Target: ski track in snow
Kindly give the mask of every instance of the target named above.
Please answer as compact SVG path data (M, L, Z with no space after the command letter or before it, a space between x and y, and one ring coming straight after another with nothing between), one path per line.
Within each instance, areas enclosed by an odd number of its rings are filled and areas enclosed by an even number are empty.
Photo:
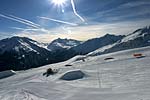
M107 54L99 56L96 56L85 58L85 62L79 61L75 61L71 59L67 61L60 63L48 65L38 68L28 70L24 71L20 71L16 72L16 75L0 80L0 100L93 100L146 100L150 100L150 63L150 47L141 48L123 51ZM82 79L70 81L59 80L60 76L64 73L70 70L74 70L75 69L80 69L87 75ZM42 75L49 67L59 69L59 72L57 74L46 77ZM135 53L142 53L146 56L142 58L134 58L133 55ZM105 61L104 59L108 57L114 57L114 59L109 60ZM70 64L73 66L66 67L65 64Z

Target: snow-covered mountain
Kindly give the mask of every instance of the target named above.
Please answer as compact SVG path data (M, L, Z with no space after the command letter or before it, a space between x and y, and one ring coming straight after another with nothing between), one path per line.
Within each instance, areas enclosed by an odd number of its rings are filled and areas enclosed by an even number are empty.
M123 50L137 48L148 46L150 46L150 27L144 27L146 28L142 28L137 30L130 34L126 36L122 39L111 45L104 46L104 47L97 50L88 54L89 55L97 55L107 53L118 51Z
M13 69L15 70L30 69L28 68L38 67L42 65L53 63L61 62L69 59L77 55L81 54L85 54L89 53L88 56L91 55L98 55L117 51L141 47L150 46L150 27L144 27L146 28L139 29L132 33L126 36L118 36L107 34L105 36L98 38L91 39L82 43L79 41L68 39L59 39L55 40L50 44L48 45L49 49L46 48L45 45L31 39L24 37L14 37L1 40L0 41L0 71L5 70ZM54 51L56 52L51 52Z
M99 56L88 56L86 55L82 56L76 56L71 59L67 61L48 65L33 69L24 71L18 71L16 72L11 70L0 72L0 100L90 100L94 98L94 100L149 100L150 96L150 60L150 27L139 29L132 33L124 37L116 42L112 44L106 45L87 55L97 55ZM52 54L46 49L38 45L39 43L30 39L26 38L16 37L5 39L0 41L0 68L9 66L9 68L13 69L15 63L17 68L25 68L20 64L34 65L30 67L36 67L36 64L40 64L48 60L45 58L49 56L48 61L52 61ZM67 49L65 52L57 53L59 57L64 57L64 55L68 55L73 53L75 51L71 51L71 49ZM47 76L43 76L50 68L57 73ZM135 52L144 55L139 58L134 57ZM109 53L105 55L104 53ZM99 54L104 54L100 56ZM56 54L54 58L56 59Z
M27 52L33 51L34 52L38 53L39 49L40 46L42 49L42 46L45 46L40 43L38 43L38 42L28 38L24 37L19 37L15 36L15 37L4 39L0 41L0 52L1 54L7 51L7 52L12 51L18 52L18 53L22 51L20 50L23 50Z
M125 36L117 35L119 36L108 34L104 35L103 37L91 39L86 41L83 43L75 47L71 48L73 50L77 53L80 54L86 54L95 50L104 46L112 44L118 41L119 40L120 40Z
M38 66L47 64L51 62L52 62L52 58L50 58L51 54L51 52L46 49L39 43L31 39L24 37L11 37L13 38L9 38L1 40L0 41L0 70L13 69L15 70L26 69L33 67L37 67Z
M79 41L71 39L61 39L59 38L55 40L50 43L47 48L52 51L61 50L69 49L80 44L82 42L80 41Z
M19 71L12 75L13 76L7 77L3 76L3 79L0 79L0 100L149 100L150 96L150 45L149 47L139 48L118 52L108 54L85 58L85 63L81 60L73 60L73 59L63 62L50 65L44 66L30 70L23 71ZM80 79L76 79L72 81L67 81L60 78L68 73L67 79L68 78L72 78L82 75L79 71L79 68L84 74ZM50 68L54 69L59 71L55 74L51 75L47 77L42 75ZM139 52L147 56L140 58L135 58L132 54ZM13 71L9 71L0 73L0 74L9 74ZM115 59L109 60L103 60L112 56ZM66 67L67 64L70 64L71 66ZM74 73L70 73L68 72L74 71ZM79 57L74 57L77 59Z

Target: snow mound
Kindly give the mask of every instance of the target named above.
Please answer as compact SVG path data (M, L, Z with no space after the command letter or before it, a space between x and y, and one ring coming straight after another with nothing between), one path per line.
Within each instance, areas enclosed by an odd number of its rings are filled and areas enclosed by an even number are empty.
M60 77L60 79L69 81L74 80L80 79L84 77L86 75L80 70L72 70L74 71L69 71L64 74Z
M0 79L2 79L16 74L15 71L11 70L6 70L8 71L4 71L0 72Z
M72 62L81 61L87 58L88 57L81 55L77 55L79 56L76 56L70 59L69 61Z

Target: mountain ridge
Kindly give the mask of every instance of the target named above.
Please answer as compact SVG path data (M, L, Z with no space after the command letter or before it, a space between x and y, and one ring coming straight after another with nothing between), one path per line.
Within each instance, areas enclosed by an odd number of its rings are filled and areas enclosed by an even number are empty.
M82 43L81 42L81 41L76 40L72 39L63 39L59 38L54 40L46 47L50 50L53 51L60 50L69 49Z
M50 63L51 63L55 60L49 56L51 55L52 56L51 52L46 49L43 47L37 42L31 39L24 37L13 37L11 38L7 38L0 41L0 67L1 65L0 70L4 70L8 69L19 70L27 69L43 65Z
M90 39L75 47L71 48L72 49L79 54L86 54L93 51L106 45L112 44L116 42L124 37L123 35L117 35L107 34L103 36L102 37Z
M98 55L108 53L119 51L124 50L136 48L148 46L150 46L150 27L143 27L145 28L138 29L135 31L127 35L122 39L111 45L108 45L95 51L88 54L89 55Z
M115 35L107 34L101 37L97 38L90 39L84 42L79 41L70 39L60 39L60 38L55 40L51 43L55 46L55 43L60 43L64 44L62 48L59 44L58 47L60 49L54 49L54 51L48 49L42 44L34 40L30 39L26 37L16 37L8 38L1 40L0 41L0 71L7 70L24 70L37 67L44 65L61 62L69 59L77 55L83 55L92 56L104 54L118 51L136 48L141 47L150 46L150 27L147 27L139 29L125 36L123 35ZM64 46L69 45L68 48ZM75 41L75 43L73 42L69 42L71 41Z

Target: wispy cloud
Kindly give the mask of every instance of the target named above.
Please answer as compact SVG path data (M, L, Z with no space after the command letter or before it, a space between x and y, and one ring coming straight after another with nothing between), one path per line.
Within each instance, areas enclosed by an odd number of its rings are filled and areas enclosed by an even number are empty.
M40 25L28 20L18 17L13 15L9 15L10 17L23 21L27 23L29 23L35 26L40 27Z
M33 33L36 34L40 34L38 33L43 34L44 33L45 34L50 33L50 30L48 30L44 28L27 28L13 27L9 27L12 29L18 30L22 32L20 33L24 32L29 33L27 32L32 32L29 34Z
M25 28L15 27L11 27L9 28L14 29L24 31L38 31L40 29L30 28Z
M39 28L39 25L32 22L28 20L21 18L11 15L10 16L2 14L0 14L0 18L1 17L14 21L15 21L28 26L31 27L35 28Z
M95 12L97 13L94 13L89 16L88 15L88 20L91 20L101 22L106 22L121 21L119 22L123 21L127 21L131 20L131 21L136 19L141 20L145 19L146 17L147 19L150 17L146 16L150 14L149 10L150 8L150 2L146 1L142 0L144 1L129 1L125 3L123 3L119 5L109 9L101 11L102 10ZM109 6L108 4L107 6Z
M10 33L12 34L5 32L0 32L0 40L3 39L11 37L15 35L14 33Z
M52 19L54 18L43 17L39 17L39 18L52 21L59 23L65 24L73 26L77 26L79 24L68 22L62 20Z
M9 27L12 29L18 30L22 32L28 32L35 33L33 32L42 33L49 33L50 31L44 28L40 25L33 22L29 20L25 19L12 15L8 15L0 14L0 18L1 17L17 22L19 22L20 23L28 26L28 28L14 27Z
M145 5L150 5L150 2L148 1L137 1L133 2L129 2L119 6L120 8L124 8L135 7Z
M39 33L38 35L36 31L36 34L31 34L30 32L26 32L18 33L17 36L24 36L29 37L38 41L45 42L50 42L55 39L58 38L68 38L84 41L89 39L94 38L100 37L106 34L107 33L113 34L122 35L128 34L134 31L139 28L141 28L149 25L144 23L146 22L150 22L149 20L145 20L141 21L135 21L137 22L131 21L125 22L109 23L105 23L89 25L82 26L70 27L63 27L65 28L61 27L63 26L55 28L50 30L49 33L45 34ZM53 32L57 34L52 34ZM66 32L69 31L71 32Z

